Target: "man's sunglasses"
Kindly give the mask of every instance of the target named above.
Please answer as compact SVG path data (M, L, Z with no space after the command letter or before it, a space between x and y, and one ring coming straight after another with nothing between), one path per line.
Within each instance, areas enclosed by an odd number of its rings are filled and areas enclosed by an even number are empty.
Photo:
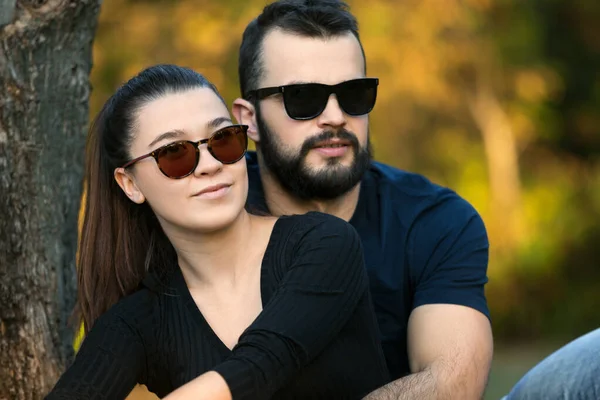
M285 108L289 117L296 120L309 120L317 117L325 110L330 94L335 94L342 110L350 116L358 116L368 114L374 107L377 95L378 78L362 78L347 81L334 85L315 83L292 84L283 86L263 88L251 91L247 94L247 100L261 100L269 96L282 93Z
M217 160L224 164L232 164L243 158L246 152L248 143L247 135L248 125L231 125L218 130L209 138L194 142L190 141L178 141L162 146L147 154L134 159L126 163L122 168L126 168L143 159L150 157L154 158L161 172L166 176L170 178L177 179L183 178L193 173L199 163L200 155L199 146L205 143L210 154Z

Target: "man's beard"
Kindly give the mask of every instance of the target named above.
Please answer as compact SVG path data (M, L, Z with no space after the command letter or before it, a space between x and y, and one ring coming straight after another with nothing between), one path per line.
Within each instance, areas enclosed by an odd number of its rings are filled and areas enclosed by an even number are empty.
M279 136L270 131L257 108L257 125L260 136L260 145L259 150L265 166L288 193L302 200L331 200L339 197L347 193L359 183L370 164L372 157L370 140L366 147L362 147L355 135L344 129L335 132L331 131L326 131L305 140L299 154L291 154L285 145L280 141ZM306 158L308 154L318 143L332 138L336 138L350 142L354 157L351 166L345 166L336 158L330 158L326 167L316 170L311 169L306 163Z

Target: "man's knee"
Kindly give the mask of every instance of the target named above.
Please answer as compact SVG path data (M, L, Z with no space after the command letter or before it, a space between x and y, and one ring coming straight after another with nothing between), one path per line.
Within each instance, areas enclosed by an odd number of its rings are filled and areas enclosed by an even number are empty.
M600 328L571 342L550 355L531 370L518 382L506 398L508 400L532 400L536 399L553 400L566 399L589 400L600 400Z

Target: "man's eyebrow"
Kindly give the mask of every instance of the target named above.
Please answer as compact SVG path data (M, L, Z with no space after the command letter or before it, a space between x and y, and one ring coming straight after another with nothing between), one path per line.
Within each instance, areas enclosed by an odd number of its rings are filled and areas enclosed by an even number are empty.
M289 82L284 85L279 85L281 86L294 85L308 84L315 83L319 83L314 81L308 81L294 80Z
M171 139L179 137L185 134L186 133L182 130L177 129L169 131L168 131L158 135L148 146L150 148L154 146L157 143L163 140L167 139Z
M336 85L334 84L327 84L322 82L314 81L293 80L291 81L286 83L282 85L276 86L277 87L291 85L315 84L322 84L330 86ZM360 77L346 79L338 83L343 83L351 80L362 79L366 77L362 77L358 76Z

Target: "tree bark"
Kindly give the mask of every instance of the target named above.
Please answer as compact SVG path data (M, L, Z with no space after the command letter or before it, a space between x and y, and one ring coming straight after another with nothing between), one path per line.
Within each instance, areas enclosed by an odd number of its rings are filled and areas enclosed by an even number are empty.
M0 399L37 399L43 397L53 386L72 357L73 328L66 325L73 307L76 293L75 260L78 230L77 225L81 191L84 151L88 116L89 74L91 69L92 47L101 0L0 0Z

